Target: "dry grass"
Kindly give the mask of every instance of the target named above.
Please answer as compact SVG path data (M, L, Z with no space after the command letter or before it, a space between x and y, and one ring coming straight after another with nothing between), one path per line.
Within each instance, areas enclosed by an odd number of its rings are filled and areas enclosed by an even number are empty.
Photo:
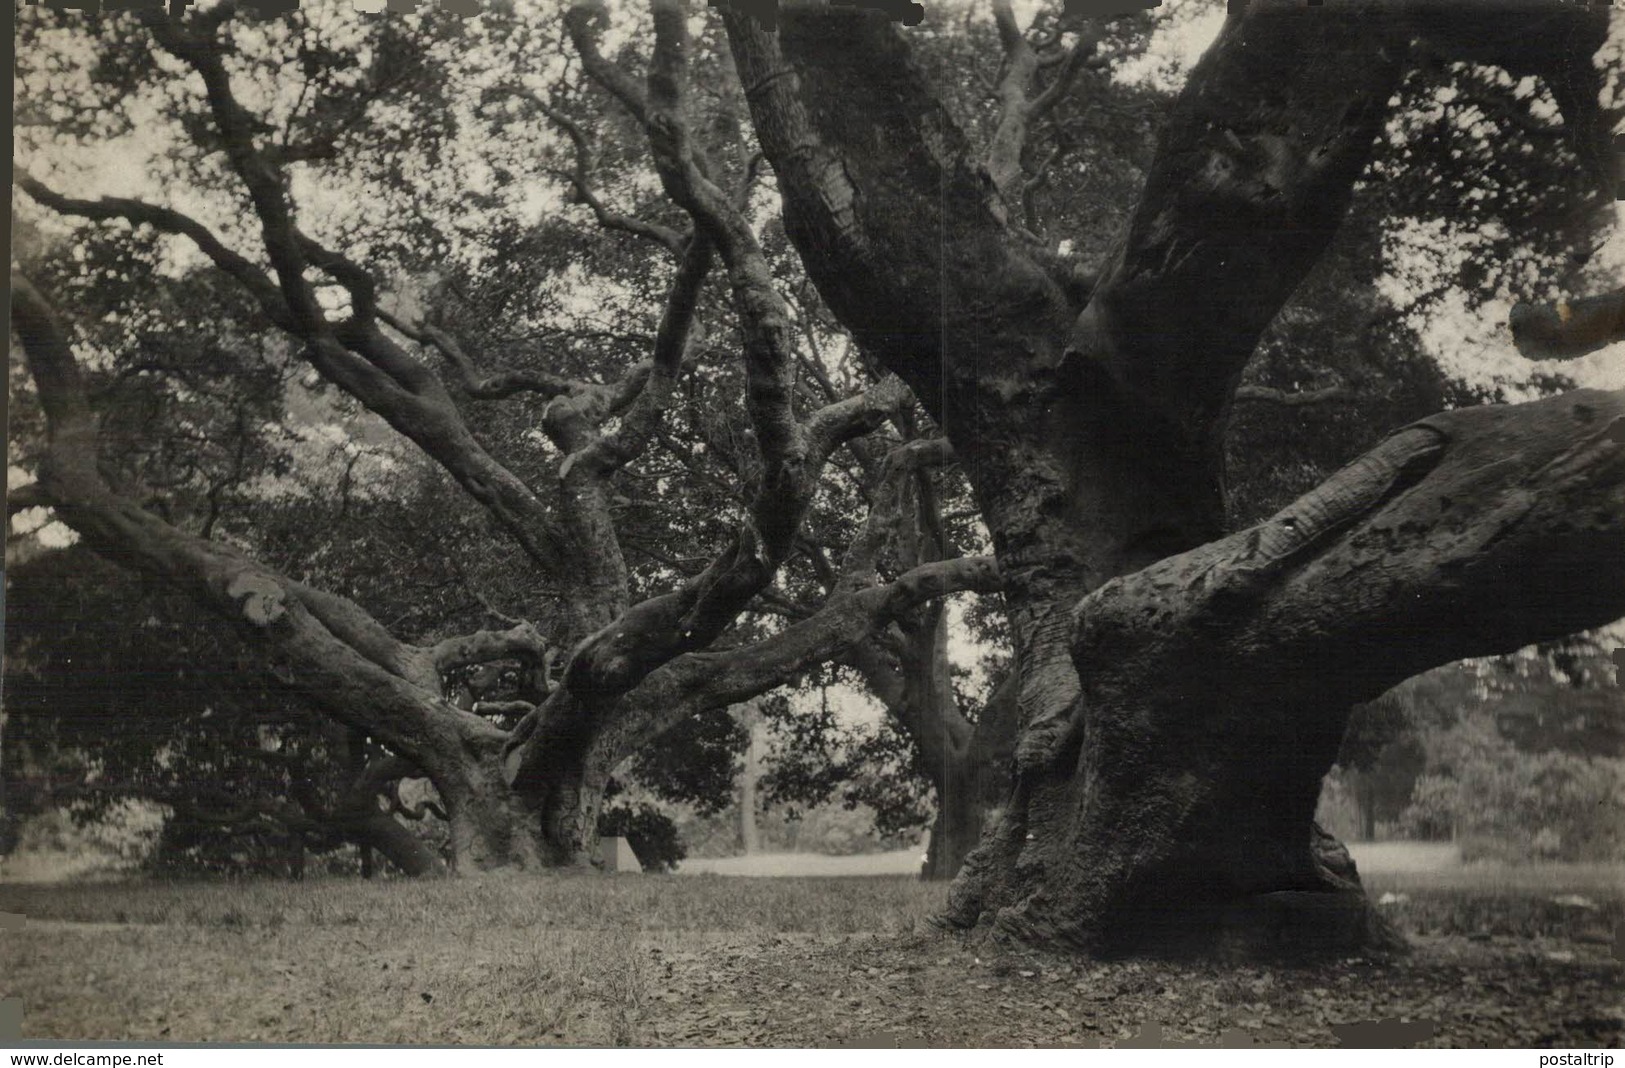
M1099 1042L1159 1019L1192 1039L1225 1034L1236 1009L1224 996L1233 971L1125 963L1091 967L1050 958L1024 963L988 941L941 935L924 922L942 904L944 887L894 878L607 877L583 874L420 881L0 886L0 910L27 914L25 929L0 935L0 997L22 997L26 1038L521 1045L720 1045L836 1042L888 1029L944 1043ZM1373 877L1373 891L1406 894L1391 910L1403 927L1431 934L1420 962L1392 974L1343 969L1319 979L1325 998L1251 997L1252 1039L1327 1045L1336 1021L1455 1011L1448 990L1479 975L1494 979L1476 996L1500 1000L1438 1035L1444 1043L1580 1042L1617 1031L1602 1006L1617 1002L1620 969L1599 939L1625 915L1618 868L1544 871L1416 873ZM1554 904L1565 892L1587 895L1594 909ZM1302 992L1306 979L1285 974L1271 990ZM1500 981L1534 968L1543 978L1536 984Z
M943 888L905 879L746 879L571 875L533 877L491 875L459 880L141 883L0 886L0 910L27 916L24 930L0 938L0 996L23 998L25 1037L290 1042L636 1045L651 1041L645 1020L669 962L694 962L791 937L806 940L866 932L913 933L941 903Z
M1439 871L1373 874L1364 880L1373 899L1391 903L1381 907L1404 930L1411 934L1534 939L1546 938L1605 945L1614 945L1617 936L1625 936L1625 866L1604 864L1558 864L1541 866L1470 865ZM1625 960L1625 944L1619 943L1620 956Z
M402 930L439 929L453 919L517 930L539 928L638 931L726 931L739 934L807 933L823 935L912 931L943 903L946 888L904 877L759 879L718 877L614 876L570 872L536 876L490 874L458 879L420 881L333 879L301 883L258 881L110 883L74 885L0 885L0 910L22 913L32 918L79 922L237 927L339 927L358 924Z
M1386 892L1454 892L1478 895L1596 895L1603 898L1625 896L1625 865L1599 863L1515 866L1491 864L1471 864L1437 870L1419 871L1373 871L1362 879L1374 894Z
M913 848L889 852L838 856L809 853L763 853L721 858L688 858L681 863L678 875L704 874L753 877L880 876L914 876L919 873L923 860L922 849Z

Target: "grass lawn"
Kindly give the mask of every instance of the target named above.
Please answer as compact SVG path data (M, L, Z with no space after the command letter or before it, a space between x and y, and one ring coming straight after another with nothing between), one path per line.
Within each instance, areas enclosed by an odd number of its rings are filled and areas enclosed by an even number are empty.
M680 863L679 874L713 874L743 876L843 875L847 876L916 875L922 866L924 846L887 852L844 856L832 856L810 853L764 853L722 858L689 858ZM1383 874L1435 871L1461 867L1457 848L1449 843L1402 842L1351 843L1348 847L1362 872Z
M1371 891L1415 942L1414 953L1392 962L1352 961L1306 968L1135 961L1099 962L1006 946L984 934L944 934L928 924L946 889L904 877L784 878L605 876L583 873L428 881L44 885L0 885L0 910L27 915L23 929L0 933L0 997L21 997L27 1038L444 1044L729 1045L1026 1045L1154 1043L1335 1045L1350 1044L1617 1046L1625 1032L1625 966L1615 955L1615 930L1625 930L1625 880L1619 867L1372 872ZM1372 1031L1372 1021L1395 1021L1401 1030Z

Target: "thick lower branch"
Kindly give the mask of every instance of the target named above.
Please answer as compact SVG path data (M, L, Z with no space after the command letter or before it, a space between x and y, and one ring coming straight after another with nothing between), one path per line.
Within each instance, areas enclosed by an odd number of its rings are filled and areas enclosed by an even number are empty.
M1575 358L1625 340L1625 289L1550 305L1516 305L1509 316L1509 325L1518 350L1527 358L1539 360Z
M426 768L466 744L493 745L501 733L477 717L456 712L439 700L438 682L420 650L396 639L352 601L295 583L228 546L182 532L116 493L99 474L97 430L75 358L51 308L24 277L12 275L13 321L47 418L48 448L39 468L40 484L51 494L58 516L96 551L126 566L142 569L188 592L198 603L238 626L272 657L278 675L342 722L361 728Z
M909 571L892 583L834 596L817 613L760 642L727 651L693 653L670 660L657 670L646 673L638 684L616 694L615 715L594 719L595 707L561 686L543 707L516 728L507 746L506 772L510 782L529 790L547 783L549 770L566 766L590 744L626 756L632 745L656 734L689 715L736 704L769 691L808 668L834 658L890 620L943 595L964 590L994 591L1000 587L997 567L992 558L976 557L929 563ZM606 744L597 735L611 732L615 738Z
M1585 390L1522 405L1462 409L1430 418L1399 433L1261 525L1115 581L1088 597L1078 609L1077 654L1093 689L1132 685L1143 693L1176 661L1222 665L1222 676L1209 683L1243 700L1260 697L1337 705L1368 700L1419 671L1462 657L1493 654L1611 622L1625 614L1625 394Z

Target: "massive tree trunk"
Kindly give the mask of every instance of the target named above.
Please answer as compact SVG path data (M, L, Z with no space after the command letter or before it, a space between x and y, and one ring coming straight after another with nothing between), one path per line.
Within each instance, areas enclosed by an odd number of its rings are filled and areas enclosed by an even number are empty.
M1502 59L1563 86L1575 130L1592 130L1597 77L1588 60L1606 32L1606 15L1559 3L1382 5L1256 0L1233 11L1175 107L1132 222L1093 285L1004 225L994 167L978 162L913 65L901 33L880 15L817 2L781 6L776 29L730 12L727 25L764 148L778 175L787 229L829 305L872 355L906 380L953 440L994 538L1015 645L1022 730L1009 806L954 884L949 919L1098 950L1162 946L1348 950L1388 939L1366 905L1348 853L1312 824L1321 779L1335 757L1350 705L1434 664L1592 626L1624 613L1619 398L1595 395L1502 412L1463 412L1405 431L1264 526L1223 541L1222 437L1235 386L1261 335L1334 236L1418 36L1449 56ZM1542 582L1580 590L1551 598Z
M508 867L531 870L545 866L552 860L544 827L539 826L528 809L507 785L498 747L479 755L470 754L440 775L430 774L445 805L452 851L460 869L481 870ZM591 816L596 821L596 807Z
M1263 524L1107 584L1079 604L1073 650L1084 685L1084 713L1020 779L1010 817L973 860L953 892L952 915L966 923L991 910L1001 925L1026 935L1102 949L1164 940L1178 946L1346 950L1381 935L1345 859L1310 830L1322 778L1334 761L1352 706L1435 664L1499 651L1612 621L1625 607L1625 394L1583 391L1521 406L1459 410L1407 428Z

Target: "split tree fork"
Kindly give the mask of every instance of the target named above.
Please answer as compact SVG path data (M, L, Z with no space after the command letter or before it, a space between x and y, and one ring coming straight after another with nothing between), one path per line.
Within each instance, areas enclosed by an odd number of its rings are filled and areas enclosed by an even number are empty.
M94 545L171 577L261 637L335 716L361 726L434 777L472 863L570 862L589 852L598 790L619 758L683 714L761 693L805 665L839 657L890 616L953 589L1003 587L1014 640L1020 737L1010 804L954 885L949 918L1095 949L1137 947L1180 928L1252 949L1308 940L1344 951L1379 936L1345 855L1312 827L1313 804L1352 705L1433 664L1590 628L1625 614L1625 399L1588 391L1526 405L1452 412L1405 429L1263 525L1222 540L1221 432L1241 372L1261 334L1334 234L1413 47L1502 66L1550 84L1587 159L1600 161L1599 75L1589 64L1605 30L1605 12L1567 3L1250 3L1234 13L1175 105L1132 222L1096 279L1033 244L1002 186L1037 101L1071 65L1009 63L998 158L977 157L913 65L905 33L877 13L820 4L782 5L772 26L735 10L723 14L762 150L776 177L788 232L826 303L870 357L894 373L944 429L993 535L997 559L926 562L886 585L871 572L807 620L740 650L706 648L774 577L830 450L885 418L902 399L894 383L798 419L787 399L788 322L754 237L684 122L686 13L678 0L654 0L655 47L644 85L598 53L594 9L573 8L566 24L583 66L645 129L664 188L690 219L661 335L641 387L558 390L586 437L567 447L565 517L539 505L472 437L429 366L406 357L383 330L366 274L296 230L273 163L257 152L214 51L156 17L158 40L204 78L217 126L261 220L274 281L187 220L164 214L153 225L187 236L258 296L273 320L305 341L313 365L422 446L513 532L543 570L579 585L582 633L557 687L540 694L513 733L445 704L434 667L492 645L540 656L522 624L425 649L398 642L350 602L294 584L225 549L176 532L112 493L95 472L93 430L65 341L26 286L13 291L21 337L51 423L52 451L40 478L64 518ZM719 260L743 336L749 410L765 477L734 542L696 579L639 605L617 599L616 555L578 557L603 472L633 455L680 355L689 277ZM327 322L302 277L318 268L351 288L352 318ZM601 414L625 395L653 411L605 434ZM57 201L60 211L130 217L130 203Z

